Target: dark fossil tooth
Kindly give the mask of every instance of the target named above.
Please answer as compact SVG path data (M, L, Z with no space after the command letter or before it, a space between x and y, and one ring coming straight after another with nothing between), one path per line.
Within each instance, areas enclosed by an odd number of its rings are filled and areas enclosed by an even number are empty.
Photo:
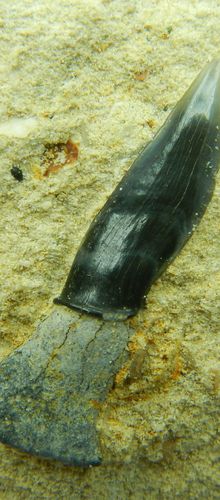
M78 253L61 297L57 301L69 306L118 318L135 313L152 282L168 264L183 245L202 216L212 194L219 156L220 86L220 62L213 62L201 74L177 106L153 142L144 151L124 178L90 228ZM129 321L111 322L62 308L58 312L55 307L49 316L41 320L31 339L0 363L0 441L33 454L62 461L66 464L82 466L97 465L106 460L104 447L99 441L98 419L99 409L113 385L115 376L129 357L127 346L135 331ZM129 455L126 450L126 464ZM147 417L150 421L152 410Z
M203 215L212 195L215 177L220 157L220 60L211 63L206 66L174 109L152 142L146 147L116 188L103 208L92 223L76 256L64 288L60 296L55 302L74 308L101 315L105 318L123 318L135 314L143 303L144 297L155 280L174 258L186 242Z

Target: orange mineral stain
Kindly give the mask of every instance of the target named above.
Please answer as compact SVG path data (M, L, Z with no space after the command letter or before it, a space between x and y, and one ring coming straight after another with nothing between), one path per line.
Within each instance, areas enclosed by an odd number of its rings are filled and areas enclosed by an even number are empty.
M77 144L70 139L68 139L66 143L59 143L50 145L50 144L45 147L45 151L43 157L43 164L46 168L43 174L43 178L51 176L49 174L54 174L61 170L66 164L71 164L77 160L79 152Z
M66 142L65 148L66 156L66 163L70 163L77 160L78 158L78 148L77 144L73 143L70 139Z

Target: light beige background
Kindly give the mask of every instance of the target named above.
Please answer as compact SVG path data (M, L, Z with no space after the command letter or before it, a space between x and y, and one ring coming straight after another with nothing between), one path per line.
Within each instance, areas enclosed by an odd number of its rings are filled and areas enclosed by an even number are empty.
M36 321L49 313L53 298L60 292L75 253L90 222L139 151L154 135L177 101L206 62L220 56L220 4L218 0L190 1L123 1L19 0L15 2L0 0L0 124L1 174L0 193L1 213L0 224L1 320L0 353L2 358L31 336ZM200 226L179 257L149 294L147 307L134 321L137 333L133 343L129 346L132 353L130 383L126 385L122 372L100 415L99 425L106 465L94 469L82 470L28 456L0 444L0 498L5 499L123 499L218 498L219 478L218 462L220 451L217 435L219 416L220 367L218 354L220 281L219 276L219 230L220 210L218 181L212 201ZM70 137L79 147L79 160L46 177L42 176L46 169L45 151L53 152L56 144L66 142ZM24 171L25 181L19 184L10 174L11 165L18 165Z

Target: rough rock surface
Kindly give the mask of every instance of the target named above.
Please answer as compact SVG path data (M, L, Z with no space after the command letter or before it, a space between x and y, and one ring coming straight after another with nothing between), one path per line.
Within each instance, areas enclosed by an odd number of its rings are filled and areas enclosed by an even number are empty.
M1 184L0 189L1 219L0 243L1 317L0 355L2 359L26 342L35 330L35 322L48 317L53 298L60 292L76 251L90 222L141 148L154 135L172 108L207 61L219 56L219 36L220 6L218 1L134 1L62 0L56 3L46 0L7 2L0 0L1 80L0 115ZM100 405L97 423L104 465L85 470L38 458L1 444L0 473L0 498L134 499L184 499L219 498L219 399L220 387L219 342L220 251L219 240L219 176L215 192L202 222L190 241L175 262L151 290L146 309L133 320L134 337L128 342L129 357L117 375L107 400ZM24 179L21 183L10 174L14 165L23 171ZM67 143L70 139L75 146L69 154Z

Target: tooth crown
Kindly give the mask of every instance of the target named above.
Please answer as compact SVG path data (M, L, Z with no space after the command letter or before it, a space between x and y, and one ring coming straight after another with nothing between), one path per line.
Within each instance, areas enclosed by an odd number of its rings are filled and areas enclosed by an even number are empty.
M146 294L153 283L180 251L201 219L212 196L215 178L220 159L220 61L214 61L205 67L179 102L153 140L143 151L123 178L91 225L76 256L62 293L55 301L70 307L101 315L105 318L116 319L123 319L136 313L143 303Z

